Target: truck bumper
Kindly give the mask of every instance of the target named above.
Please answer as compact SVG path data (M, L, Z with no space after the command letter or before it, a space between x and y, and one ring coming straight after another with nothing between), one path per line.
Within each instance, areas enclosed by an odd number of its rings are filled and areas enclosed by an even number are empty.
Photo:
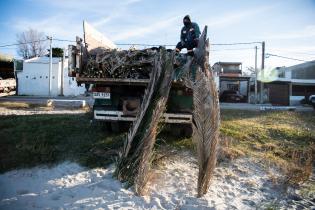
M131 122L136 120L136 118L137 117L133 116L123 115L125 114L121 111L113 111L107 110L109 111L101 110L94 110L94 118L95 120L114 121L127 121ZM171 113L164 113L163 117L163 121L167 123L186 124L190 124L192 121L192 116L191 114Z

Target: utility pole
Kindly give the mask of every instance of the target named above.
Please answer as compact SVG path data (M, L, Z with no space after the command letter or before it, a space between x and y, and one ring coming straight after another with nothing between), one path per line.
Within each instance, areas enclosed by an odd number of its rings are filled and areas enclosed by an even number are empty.
M63 96L64 90L64 74L65 62L65 58L66 48L63 48L63 52L62 63L61 78L61 88L60 95Z
M261 71L260 78L261 76L260 85L260 102L262 105L263 101L263 94L264 86L263 82L264 76L265 60L265 41L263 41L262 44L262 56L261 67Z
M52 84L52 37L47 36L47 39L51 40L50 41L50 54L49 58L50 56L49 67L49 96L51 96Z
M258 47L256 45L255 48L255 98L254 96L255 100L255 104L257 104L258 100L258 96L257 91L258 93L257 88L258 90L257 83L257 78L258 74L257 67L257 51Z

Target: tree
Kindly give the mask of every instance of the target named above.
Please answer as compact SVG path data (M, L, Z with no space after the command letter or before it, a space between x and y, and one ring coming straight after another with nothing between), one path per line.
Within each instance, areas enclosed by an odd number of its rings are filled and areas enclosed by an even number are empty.
M36 30L31 28L19 34L17 34L17 40L18 46L17 53L25 59L31 58L44 55L48 52L46 51L47 47L47 39L43 32L39 32Z
M63 53L64 53L62 48L61 48L55 47L57 48L52 48L52 57L63 57Z

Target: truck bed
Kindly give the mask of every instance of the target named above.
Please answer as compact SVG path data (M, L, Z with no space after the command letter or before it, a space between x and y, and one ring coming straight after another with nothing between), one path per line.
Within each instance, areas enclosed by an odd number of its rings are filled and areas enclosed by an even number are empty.
M149 80L150 79L140 79L122 78L93 78L83 77L77 76L76 79L78 83L97 84L105 84L109 85L113 84L118 85L140 85L145 86L148 84Z

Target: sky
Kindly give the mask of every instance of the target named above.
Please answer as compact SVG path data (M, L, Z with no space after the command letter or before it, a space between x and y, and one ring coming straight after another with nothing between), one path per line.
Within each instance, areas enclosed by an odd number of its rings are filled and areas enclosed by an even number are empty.
M261 67L261 44L221 46L215 44L228 43L258 42L266 41L266 53L303 60L301 61L281 58L273 56L266 56L265 67L289 66L315 59L315 0L237 0L204 1L198 0L96 0L81 1L72 0L0 0L0 46L3 45L16 43L16 35L28 29L32 28L58 39L75 40L76 36L83 37L82 21L85 20L115 43L135 43L176 45L179 39L183 16L190 14L192 21L198 23L201 30L207 25L210 44L210 61L211 65L218 61L233 62L242 62L244 71L249 67L254 67L255 61L255 55L254 46L258 46L258 67ZM0 52L17 56L16 47L0 47ZM53 41L53 47L65 47L70 43Z

